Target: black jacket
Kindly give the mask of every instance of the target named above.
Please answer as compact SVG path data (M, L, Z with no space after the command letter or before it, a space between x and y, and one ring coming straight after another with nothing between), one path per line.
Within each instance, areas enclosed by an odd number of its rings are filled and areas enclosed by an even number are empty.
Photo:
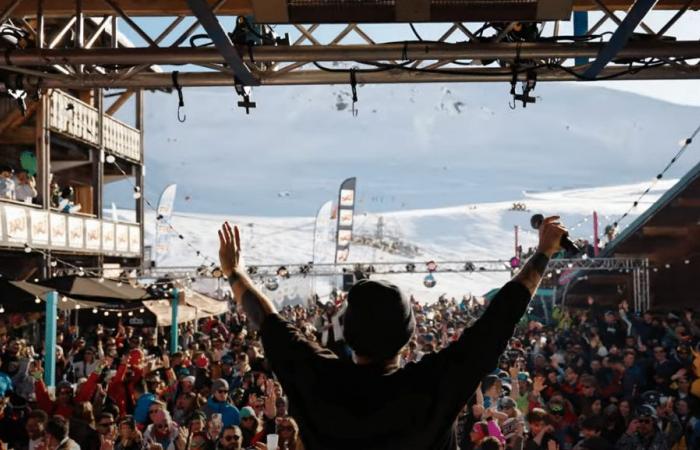
M472 395L483 377L494 369L530 299L530 292L519 282L510 282L505 285L493 299L480 319L471 327L464 330L461 337L440 352L424 356L420 362L407 364L404 368L387 373L383 367L362 366L338 359L333 353L308 340L292 325L277 315L268 315L261 328L264 350L289 399L290 413L299 423L303 443L307 450L377 450L381 449L452 450L457 448L453 424L459 413Z

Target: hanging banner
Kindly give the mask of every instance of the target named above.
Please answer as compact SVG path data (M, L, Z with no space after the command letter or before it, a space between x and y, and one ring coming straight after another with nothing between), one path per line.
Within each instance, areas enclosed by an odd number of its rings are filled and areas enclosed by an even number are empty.
M160 266L170 250L170 241L173 234L171 229L168 225L170 222L173 211L176 194L176 184L171 184L166 187L162 193L157 207L156 230L156 235L154 249L154 259L156 266Z
M337 215L337 231L336 240L335 263L342 263L347 261L349 254L349 249L352 236L354 217L356 178L353 177L345 180L340 187Z
M15 206L8 206L4 206L5 226L9 242L27 243L29 239L29 230L26 210L23 208Z
M313 264L333 263L334 259L335 242L336 234L336 218L333 212L333 201L328 201L322 205L317 214L314 229L314 234L312 256Z

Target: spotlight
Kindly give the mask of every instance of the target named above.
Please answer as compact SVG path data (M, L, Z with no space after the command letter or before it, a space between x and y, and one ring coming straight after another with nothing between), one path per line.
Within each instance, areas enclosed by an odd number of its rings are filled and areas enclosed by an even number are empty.
M269 279L265 281L265 288L271 291L276 291L279 286L279 284L275 278L269 278Z
M436 271L437 267L437 264L433 261L431 260L426 263L426 267L429 272L433 272Z
M284 266L280 266L277 270L276 274L281 278L289 278L290 276L288 269Z
M476 269L475 265L471 262L466 262L464 268L465 271L468 272L472 272L476 270Z
M411 273L415 272L416 268L415 264L411 263L410 263L405 266L405 268L406 272Z
M437 283L432 273L430 273L424 277L423 282L424 286L428 288L433 288Z

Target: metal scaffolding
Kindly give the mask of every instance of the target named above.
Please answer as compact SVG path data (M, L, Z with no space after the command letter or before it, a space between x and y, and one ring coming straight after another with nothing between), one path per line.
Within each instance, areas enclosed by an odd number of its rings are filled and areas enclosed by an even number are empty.
M56 88L171 88L175 86L229 86L361 83L491 82L523 82L607 79L700 79L700 40L678 41L671 34L680 18L700 6L697 1L661 1L634 9L636 3L610 0L578 1L556 13L542 13L545 2L533 0L526 3L534 9L530 12L508 9L508 3L487 10L456 1L455 17L483 15L479 22L435 23L435 10L424 19L445 30L431 42L418 35L412 40L399 39L386 43L386 30L379 35L377 27L355 22L342 23L336 13L317 23L299 23L291 3L281 2L284 8L271 12L259 2L241 2L237 0L162 2L156 7L133 1L126 2L81 0L74 2L0 0L0 25L17 33L19 44L4 43L5 56L0 63L0 74L6 88L33 89ZM119 27L127 27L144 42L127 49L118 40ZM142 25L143 16L171 16L170 22L157 32ZM654 30L643 20L657 12L676 11L661 28ZM382 17L380 2L365 2L371 13L346 17L376 22ZM562 36L560 19L568 17L575 10L575 36ZM412 17L396 2L389 30ZM262 17L280 17L285 23L276 27L254 22L250 13ZM239 13L234 30L224 30L217 19ZM600 13L601 19L590 25L578 19L590 12ZM521 14L522 20L502 20L504 12ZM97 30L86 36L86 20L96 22ZM185 65L175 84L172 66ZM146 72L158 63L169 67L159 73ZM616 33L601 33L601 27L612 24ZM184 20L195 18L194 22L185 28ZM276 36L282 29L287 37Z

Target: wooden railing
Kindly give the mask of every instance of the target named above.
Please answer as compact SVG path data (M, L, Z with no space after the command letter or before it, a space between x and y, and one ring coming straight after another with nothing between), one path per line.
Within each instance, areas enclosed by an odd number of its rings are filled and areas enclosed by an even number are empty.
M97 109L78 99L64 92L57 90L53 90L50 95L49 126L51 130L79 140L94 146L99 146L99 113ZM140 131L123 123L105 114L103 125L103 132L104 146L107 151L136 162L141 161Z
M138 223L116 222L88 217L84 215L70 214L44 210L34 206L10 201L0 201L0 246L15 247L23 247L27 245L34 248L56 251L63 250L82 253L112 255L128 257L139 257L141 253L141 227Z

